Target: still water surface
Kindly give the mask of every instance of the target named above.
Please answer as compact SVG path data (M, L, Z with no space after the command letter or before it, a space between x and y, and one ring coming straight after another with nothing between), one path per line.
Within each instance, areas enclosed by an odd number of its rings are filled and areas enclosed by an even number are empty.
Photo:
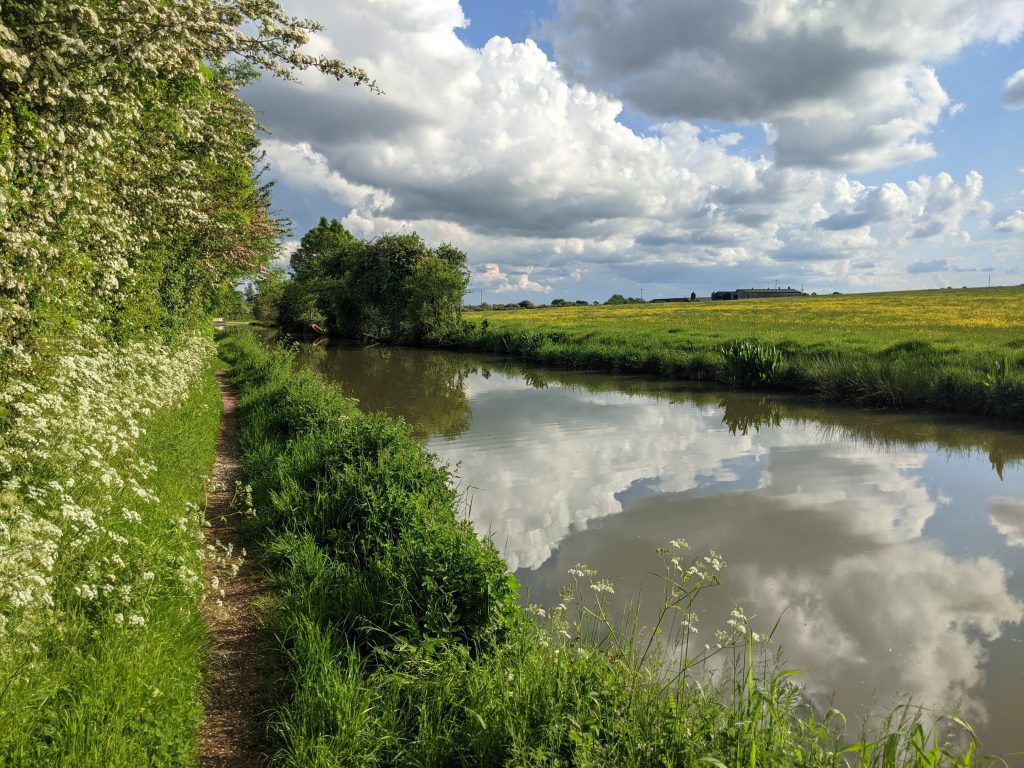
M895 414L816 406L797 399L702 391L677 383L595 373L560 373L502 359L422 350L306 346L300 358L337 382L365 408L403 417L432 451L455 468L479 532L489 533L534 603L555 604L569 568L582 561L615 583L616 600L644 593L652 606L660 595L656 549L681 536L697 550L715 548L727 561L722 584L704 604L699 629L710 639L736 603L744 606L755 631L767 632L782 615L776 638L790 666L808 669L800 678L815 701L837 705L855 722L871 704L883 705L908 695L928 705L953 703L978 726L986 752L1024 752L1024 437L1020 430L950 417Z

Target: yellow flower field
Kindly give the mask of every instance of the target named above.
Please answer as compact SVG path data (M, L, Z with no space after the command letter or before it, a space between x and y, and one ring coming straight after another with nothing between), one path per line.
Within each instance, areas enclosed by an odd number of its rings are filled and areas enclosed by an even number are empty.
M928 341L941 345L982 345L996 347L1015 340L1024 341L1024 287L948 290L729 301L562 307L469 314L470 322L480 323L485 317L492 327L566 333L576 336L649 342L653 337L676 336L676 340L703 338L729 339L752 337L772 342L791 340L807 346L836 341L866 349L880 348L907 340Z
M565 367L648 373L676 378L714 380L736 386L774 387L802 391L821 399L884 407L921 406L1024 418L1024 286L1007 288L940 290L790 298L596 306L577 306L466 313L470 325L456 346L513 354L537 362Z

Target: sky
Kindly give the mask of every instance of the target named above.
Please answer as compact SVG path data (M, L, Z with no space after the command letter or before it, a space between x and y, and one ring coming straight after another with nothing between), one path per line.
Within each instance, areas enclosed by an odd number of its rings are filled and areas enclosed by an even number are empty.
M384 94L306 72L297 84L266 77L243 91L269 132L262 141L275 186L274 212L295 222L288 249L323 216L336 218L360 238L416 231L432 246L448 241L467 253L472 277L467 302L602 300L615 293L652 299L747 287L789 286L819 293L1024 284L1024 0L529 0L519 3L490 0L282 0L286 12L324 24L306 48L366 68Z

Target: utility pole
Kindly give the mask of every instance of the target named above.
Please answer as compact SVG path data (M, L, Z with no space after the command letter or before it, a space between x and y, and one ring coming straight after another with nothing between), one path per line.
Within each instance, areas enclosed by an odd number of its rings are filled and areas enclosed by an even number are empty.
M640 291L640 297L642 303L643 301L643 288L641 288Z
M480 297L480 304L482 307L483 303L483 291L481 290L479 291Z

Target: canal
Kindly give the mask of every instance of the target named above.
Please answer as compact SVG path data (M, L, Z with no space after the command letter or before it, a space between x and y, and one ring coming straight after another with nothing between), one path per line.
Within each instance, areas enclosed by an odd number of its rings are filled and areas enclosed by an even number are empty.
M338 383L365 408L404 418L430 450L453 468L470 517L479 532L491 536L533 604L556 604L570 568L582 562L613 582L617 602L641 597L651 610L661 597L657 549L682 536L697 550L717 549L726 561L721 587L710 591L700 607L699 632L710 641L737 604L744 607L754 630L766 634L779 621L773 640L817 704L840 708L852 722L909 697L927 706L954 706L978 728L986 753L1024 752L1024 435L1017 429L940 414L904 414L814 405L797 398L702 390L686 384L628 376L552 371L501 358L414 349L304 345L299 359Z

